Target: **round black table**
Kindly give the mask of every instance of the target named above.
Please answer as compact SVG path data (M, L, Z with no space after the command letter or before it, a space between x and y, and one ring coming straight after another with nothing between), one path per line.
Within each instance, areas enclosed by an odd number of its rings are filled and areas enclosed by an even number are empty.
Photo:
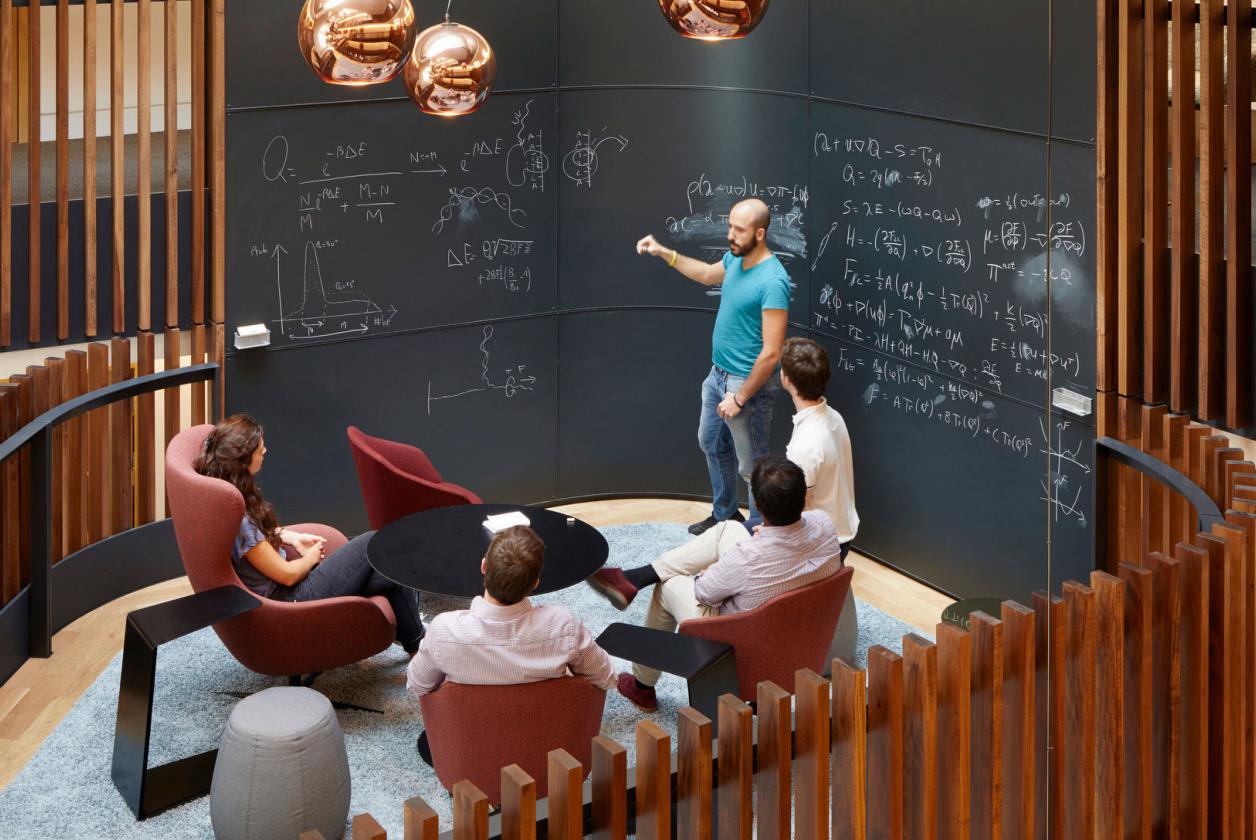
M481 561L494 534L482 524L489 515L518 511L530 519L531 527L545 543L545 558L537 594L556 591L580 582L604 566L609 550L605 538L593 527L581 521L547 509L505 504L468 504L431 509L406 516L380 529L367 544L367 555L372 567L391 580L416 590L457 597L472 597L483 593Z

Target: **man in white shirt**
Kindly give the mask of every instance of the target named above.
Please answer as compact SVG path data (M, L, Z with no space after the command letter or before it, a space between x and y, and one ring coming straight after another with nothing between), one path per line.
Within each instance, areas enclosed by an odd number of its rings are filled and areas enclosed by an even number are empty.
M781 360L781 380L783 388L793 400L795 411L793 418L794 430L786 449L787 457L805 472L807 487L807 509L824 511L832 520L842 544L841 555L844 560L860 525L855 506L851 445L844 419L827 402L824 395L830 378L829 356L822 346L810 339L790 338L783 345ZM848 592L827 663L833 658L850 659L854 654L858 637L857 615L852 587Z
M527 683L574 674L583 677L604 690L615 684L615 671L609 655L597 645L590 631L562 605L533 606L528 596L539 584L544 555L544 544L531 528L515 526L496 534L480 564L485 584L484 594L475 598L468 609L443 613L433 619L407 671L407 687L417 698L436 689L446 679L463 684L494 685ZM425 732L419 739L419 754L430 764Z

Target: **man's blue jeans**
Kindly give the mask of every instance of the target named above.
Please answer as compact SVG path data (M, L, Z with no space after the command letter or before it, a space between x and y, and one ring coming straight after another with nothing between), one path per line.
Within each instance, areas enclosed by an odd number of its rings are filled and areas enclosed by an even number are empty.
M702 386L698 438L700 448L706 456L712 489L714 518L718 521L730 519L738 509L738 476L749 485L755 459L767 453L773 408L780 388L778 375L774 372L736 417L726 421L717 414L717 407L727 392L736 393L746 379L713 366ZM750 510L752 517L757 513L751 493Z

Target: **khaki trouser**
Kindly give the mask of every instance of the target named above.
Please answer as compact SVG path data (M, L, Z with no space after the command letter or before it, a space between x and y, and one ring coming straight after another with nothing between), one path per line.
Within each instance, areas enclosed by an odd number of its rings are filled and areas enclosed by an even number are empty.
M652 597L644 621L644 626L667 632L674 632L679 623L689 619L719 615L719 609L698 603L694 591L694 576L715 563L722 555L744 539L750 538L750 534L740 522L724 521L683 545L660 556L652 565L661 581L653 587ZM633 674L643 685L654 686L660 677L660 671L633 664Z

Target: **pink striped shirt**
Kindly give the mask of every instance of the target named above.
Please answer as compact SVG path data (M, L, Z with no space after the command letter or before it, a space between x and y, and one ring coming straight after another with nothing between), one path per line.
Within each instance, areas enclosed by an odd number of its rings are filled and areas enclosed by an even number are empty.
M439 614L429 625L418 652L408 666L407 687L417 697L434 690L445 679L464 684L503 685L540 681L572 674L582 676L605 690L614 684L616 676L610 657L595 642L589 630L564 607L557 605L533 606L529 598L510 606L495 606L480 595L473 600L470 609Z
M722 615L752 610L776 596L835 574L842 566L838 534L827 513L817 510L804 512L798 522L785 526L764 525L759 534L744 540L723 554L720 559L695 578L694 591L699 603L718 608Z

